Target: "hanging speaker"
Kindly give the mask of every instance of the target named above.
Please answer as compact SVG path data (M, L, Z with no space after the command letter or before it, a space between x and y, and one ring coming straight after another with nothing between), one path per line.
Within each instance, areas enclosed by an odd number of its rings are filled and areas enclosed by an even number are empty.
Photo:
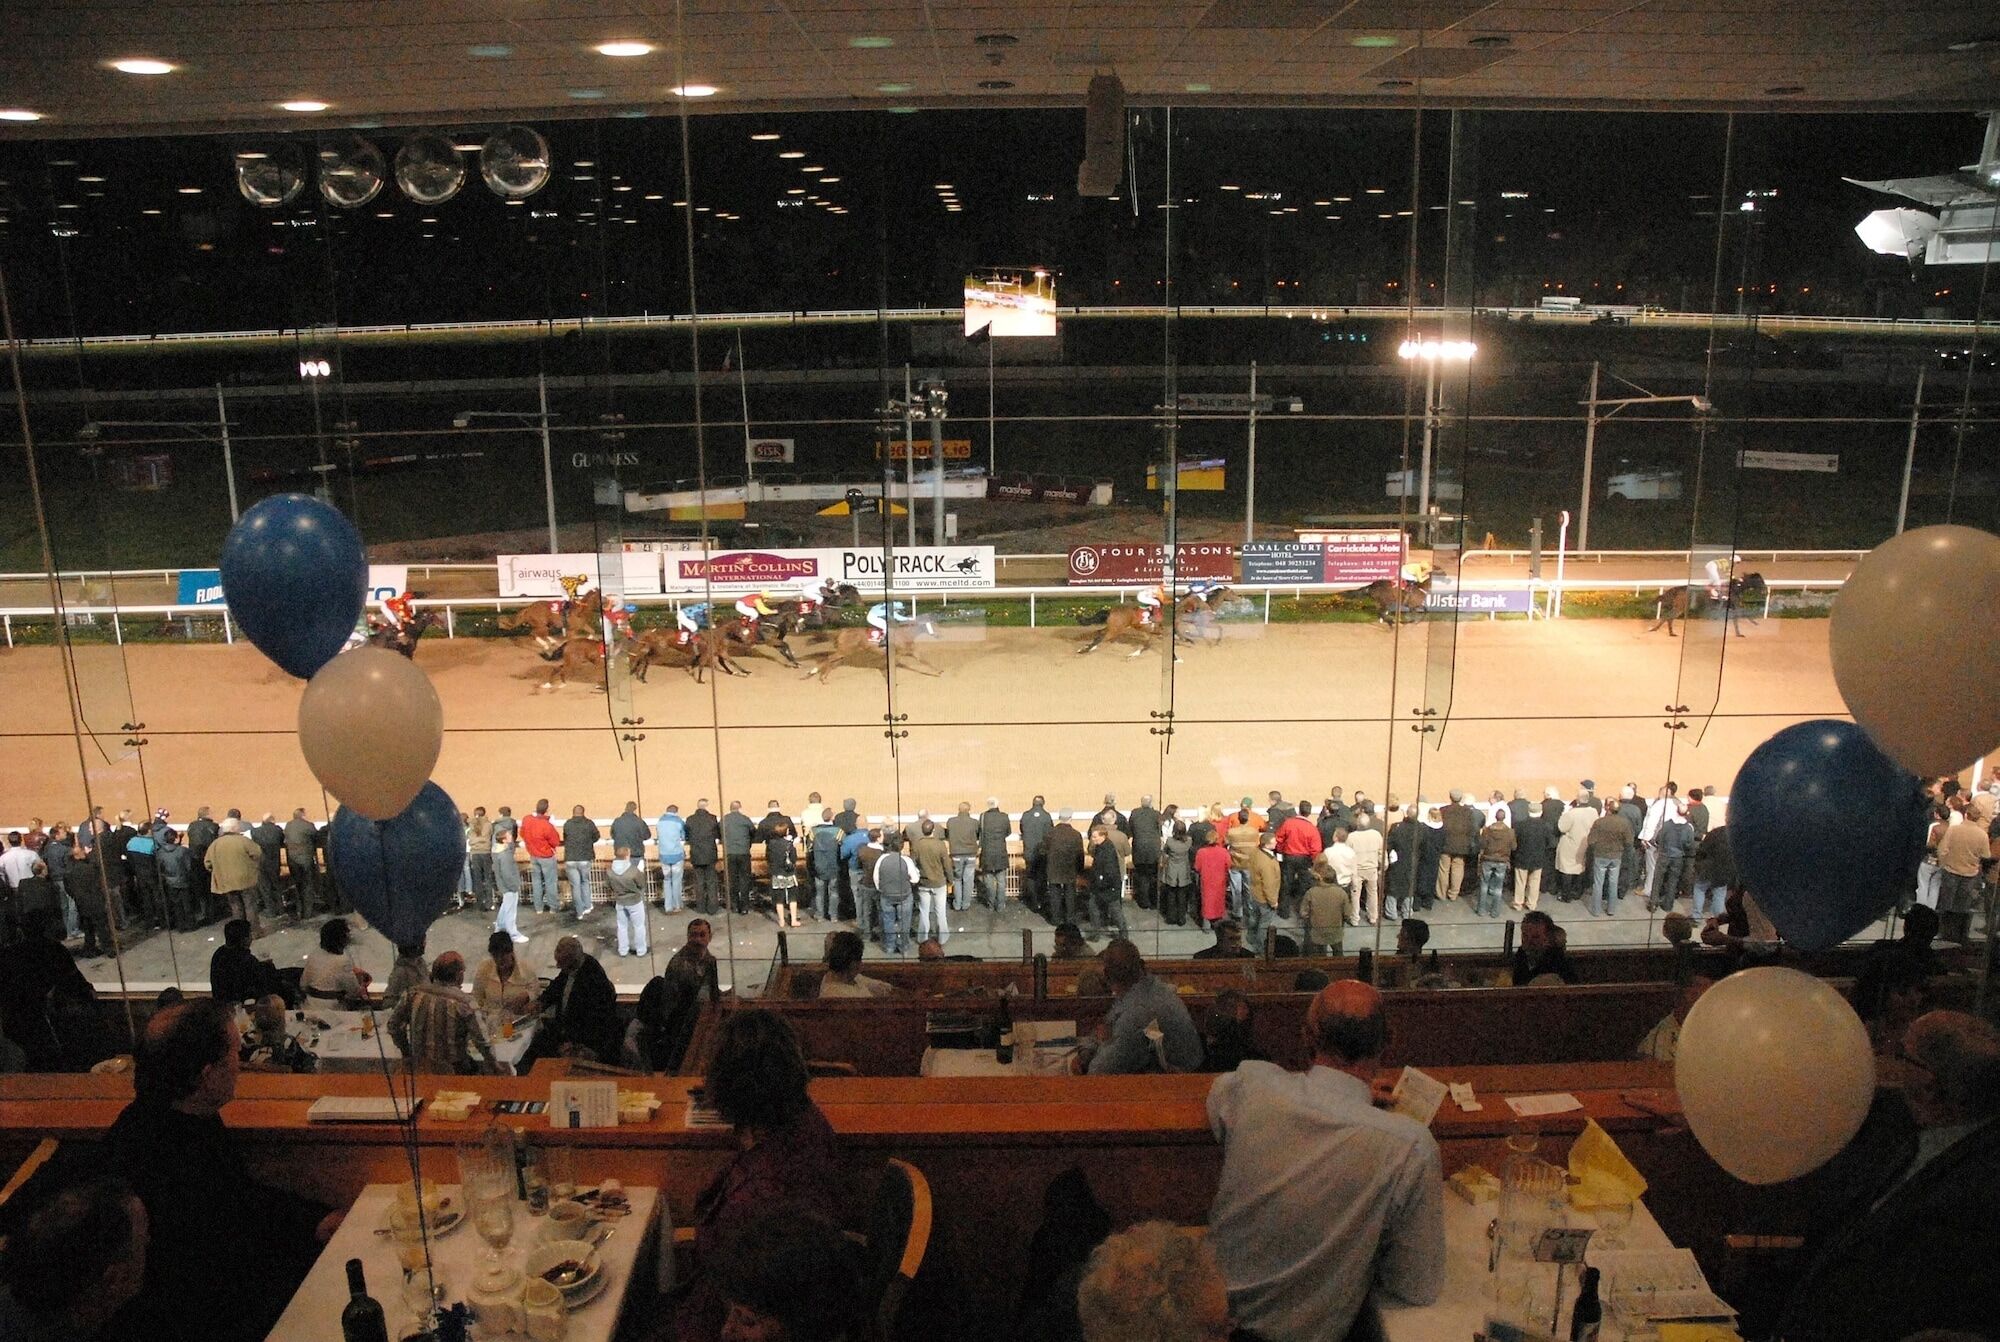
M1092 78L1087 89L1084 156L1079 170L1078 193L1087 196L1108 196L1116 193L1122 174L1124 160L1123 143L1125 92L1122 82L1116 75L1099 75Z

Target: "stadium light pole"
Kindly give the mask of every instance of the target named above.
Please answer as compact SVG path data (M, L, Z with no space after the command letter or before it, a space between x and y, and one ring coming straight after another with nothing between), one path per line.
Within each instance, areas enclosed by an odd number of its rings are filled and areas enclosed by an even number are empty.
M1478 350L1475 343L1468 341L1414 339L1402 341L1398 352L1405 360L1420 360L1426 365L1426 387L1418 491L1418 514L1428 536L1434 434L1440 410L1437 401L1437 370L1440 363L1468 364Z
M538 408L537 412L467 410L458 412L453 419L453 428L468 429L476 419L494 419L537 424L542 451L549 553L553 555L559 552L555 495L552 468L551 413L548 406L546 375L538 372Z
M1635 397L1604 399L1597 396L1601 363L1593 360L1588 398L1583 404L1588 408L1583 463L1582 489L1577 521L1577 548L1580 554L1588 550L1588 528L1592 491L1596 426L1601 419L1609 419L1628 405L1688 403L1693 406L1699 416L1713 413L1714 406L1708 397L1701 395L1656 395L1626 379L1611 375L1616 380L1643 394ZM1610 407L1606 414L1598 414L1600 407Z

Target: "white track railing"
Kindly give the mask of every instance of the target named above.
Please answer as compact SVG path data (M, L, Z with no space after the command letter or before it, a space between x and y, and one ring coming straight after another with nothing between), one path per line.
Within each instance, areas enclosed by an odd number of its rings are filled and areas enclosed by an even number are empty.
M1040 627L1040 605L1052 599L1069 602L1079 598L1112 599L1122 604L1141 589L1095 585L1049 585L979 589L937 593L898 593L896 599L918 609L927 604L940 607L990 600L1027 601L1030 628ZM65 613L71 625L93 628L109 623L113 644L125 644L125 623L139 617L158 617L161 624L175 620L220 620L224 643L235 642L234 623L225 604L145 604L116 606L68 606ZM1569 578L1559 584L1547 579L1497 578L1464 588L1468 591L1528 591L1531 618L1546 618L1556 594L1599 591L1660 595L1682 586L1698 590L1699 584L1661 584L1655 581ZM1231 584L1228 590L1260 607L1260 623L1271 623L1273 601L1358 592L1354 584ZM417 599L413 605L445 612L444 636L456 637L456 612L468 610L505 614L547 599L464 598ZM9 648L16 644L15 621L47 621L57 616L49 606L0 607L0 629ZM665 607L677 611L681 605L704 599L725 607L734 601L734 595L632 595L625 600L638 607ZM1768 581L1764 614L1769 614L1771 593L1778 591L1838 590L1842 583L1828 579L1781 579ZM1466 613L1461 619L1496 619L1502 612Z

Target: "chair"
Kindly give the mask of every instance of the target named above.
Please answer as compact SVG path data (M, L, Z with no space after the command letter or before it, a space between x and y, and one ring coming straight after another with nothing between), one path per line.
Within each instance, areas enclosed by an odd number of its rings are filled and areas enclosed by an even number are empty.
M867 1342L891 1342L905 1298L924 1261L931 1237L933 1210L929 1184L922 1172L908 1162L892 1158L887 1162L874 1197L865 1234L848 1233L864 1249L862 1338Z

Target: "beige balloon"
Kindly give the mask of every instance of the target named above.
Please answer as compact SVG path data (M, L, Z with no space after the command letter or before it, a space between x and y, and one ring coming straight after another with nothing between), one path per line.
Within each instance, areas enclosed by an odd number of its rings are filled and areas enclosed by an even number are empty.
M361 647L335 657L310 679L299 706L298 735L307 763L322 786L350 809L370 819L386 820L400 813L419 793L436 765L442 743L442 707L433 685L412 660L385 649Z
M1819 1167L1845 1147L1864 1120L1876 1090L1874 1061L1865 1027L1842 995L1822 981L1790 968L1767 967L1738 971L1704 993L1683 1022L1675 1065L1675 1081L1688 1124L1703 1148L1729 1173L1748 1183L1762 1185L1794 1179Z
M2000 746L2000 698L1988 686L1994 647L2000 646L2000 537L1966 526L1942 525L1917 528L1878 546L1861 560L1836 597L1831 617L1830 652L1835 680L1855 720L1887 755L1920 777L1954 774Z

